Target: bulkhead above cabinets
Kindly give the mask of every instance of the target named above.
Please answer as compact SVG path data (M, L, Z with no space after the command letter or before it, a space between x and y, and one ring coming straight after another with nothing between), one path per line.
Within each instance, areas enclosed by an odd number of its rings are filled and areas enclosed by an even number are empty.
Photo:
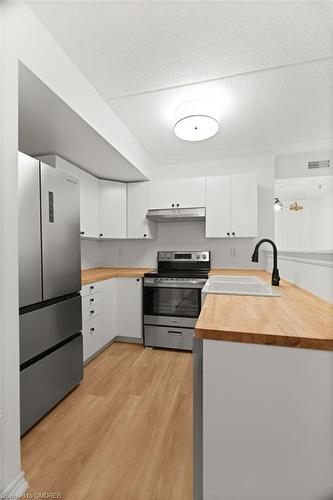
M205 234L207 238L252 238L258 235L257 174L228 175L159 180L140 182L126 183L99 179L73 165L59 157L53 155L39 158L45 162L68 173L80 180L80 198L81 236L85 238L100 239L156 239L156 223L146 217L148 211L164 210L184 212L190 209L201 209L203 216L196 219L205 221Z

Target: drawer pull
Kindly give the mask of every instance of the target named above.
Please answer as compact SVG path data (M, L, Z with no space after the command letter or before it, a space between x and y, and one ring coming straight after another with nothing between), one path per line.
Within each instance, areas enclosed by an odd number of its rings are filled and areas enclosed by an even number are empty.
M171 330L168 330L168 334L171 335L182 336L182 332L175 331Z
M95 330L95 328L93 327L89 329L91 330L89 331L94 332Z
M91 287L90 285L90 290L93 290L94 288L93 284Z
M94 298L91 298L90 301L92 304L94 302Z
M94 314L94 310L90 310L90 314Z

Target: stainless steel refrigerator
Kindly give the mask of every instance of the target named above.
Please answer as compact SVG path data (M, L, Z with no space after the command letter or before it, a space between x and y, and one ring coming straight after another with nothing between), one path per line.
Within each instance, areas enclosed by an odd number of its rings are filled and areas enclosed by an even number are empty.
M22 153L18 155L19 226L19 279L20 333L20 389L21 411L21 434L23 434L75 387L83 379L82 326L81 299L80 224L79 197L79 184L77 180L60 171Z

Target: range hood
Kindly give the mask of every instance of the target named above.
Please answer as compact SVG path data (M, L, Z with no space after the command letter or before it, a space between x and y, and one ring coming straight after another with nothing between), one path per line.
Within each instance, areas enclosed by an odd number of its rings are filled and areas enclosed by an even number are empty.
M196 221L205 220L205 208L175 208L169 209L148 210L146 217L150 220L157 222L183 221Z

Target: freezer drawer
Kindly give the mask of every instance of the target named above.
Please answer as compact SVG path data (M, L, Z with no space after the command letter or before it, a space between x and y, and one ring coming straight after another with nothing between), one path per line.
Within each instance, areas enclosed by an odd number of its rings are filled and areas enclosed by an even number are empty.
M20 364L24 363L77 333L81 332L82 326L81 296L77 295L66 300L63 300L41 308L20 315Z
M21 428L21 436L31 427L51 409L83 379L83 372L82 335L81 334L69 342L20 372L20 378Z
M82 296L84 297L88 295L94 294L97 292L103 291L102 290L102 283L101 281L99 282L95 282L87 284L82 286Z
M43 240L42 248L43 266L43 300L48 300L81 290L81 272L80 237L79 184L77 180L60 171L41 163L41 216Z
M173 327L151 326L144 325L145 342L145 346L161 347L166 348L178 349L187 350L192 350L193 344L194 329Z

